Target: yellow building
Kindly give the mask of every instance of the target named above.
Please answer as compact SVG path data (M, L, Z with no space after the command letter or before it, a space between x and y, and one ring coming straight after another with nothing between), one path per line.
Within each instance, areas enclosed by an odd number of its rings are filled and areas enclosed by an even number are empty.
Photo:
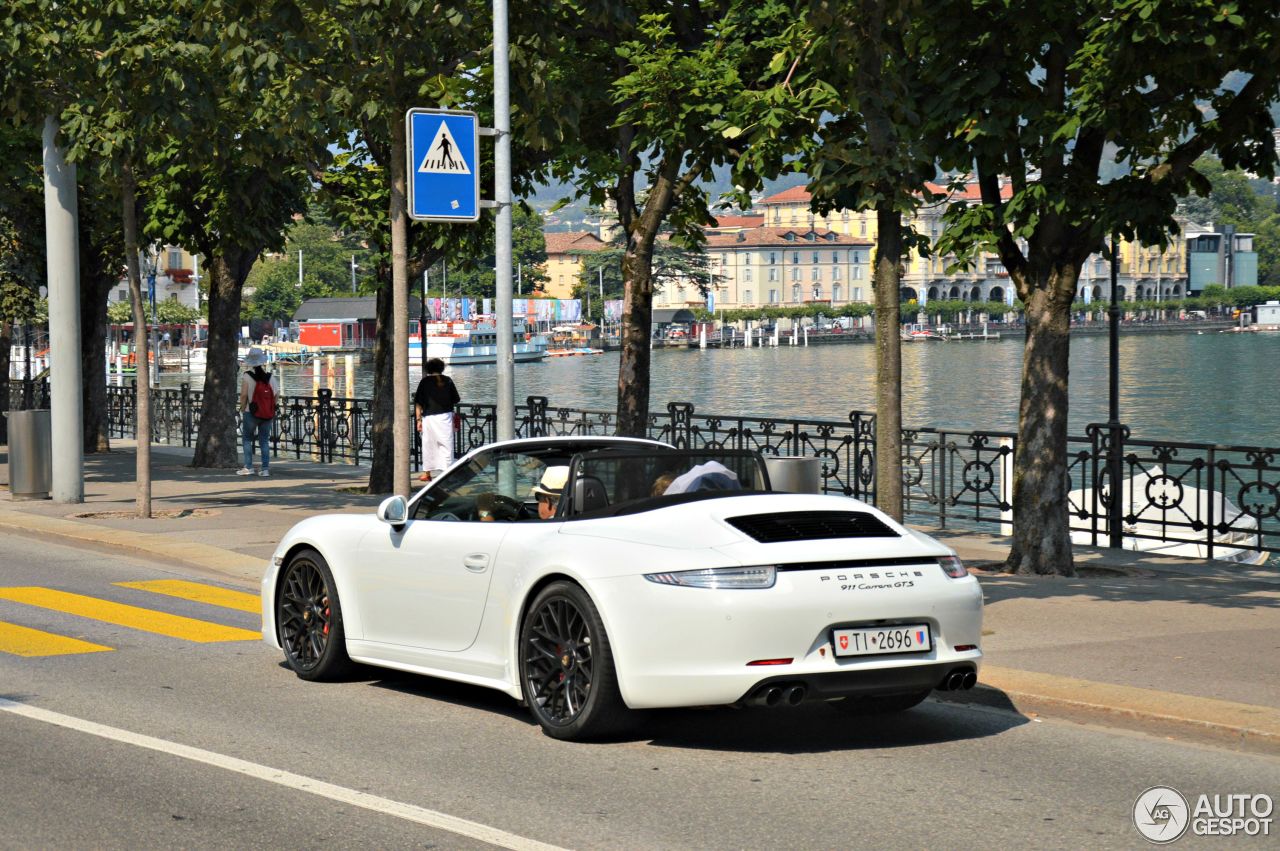
M736 309L749 307L822 305L836 308L849 303L870 302L870 241L824 229L776 227L755 227L724 233L709 233L706 246L710 269L717 279L711 292L716 308ZM703 306L706 300L696 285L677 282L654 291L654 307L683 308Z
M546 272L548 279L544 291L545 296L567 299L572 298L572 291L585 267L584 261L579 252L594 252L602 249L606 244L595 234L590 232L550 232L544 234L547 254Z
M1005 301L1011 282L1002 262L993 252L982 255L970 270L947 273L947 267L955 263L955 256L924 257L914 251L905 266L901 289L904 301L926 296L928 300ZM1166 248L1123 241L1118 285L1121 300L1183 297L1187 292L1186 240L1175 236ZM876 243L876 219L874 211L834 211L825 215L810 211L811 195L803 185L785 190L759 202L768 228L791 227L823 229ZM917 232L933 241L942 234L943 216L949 204L981 201L976 183L954 191L940 185L928 184L929 191L946 197L921 205L909 222ZM1106 300L1110 290L1110 267L1100 252L1091 256L1082 267L1077 297L1084 300L1086 288L1091 299ZM1002 199L1012 198L1012 187L1006 182L1001 187Z

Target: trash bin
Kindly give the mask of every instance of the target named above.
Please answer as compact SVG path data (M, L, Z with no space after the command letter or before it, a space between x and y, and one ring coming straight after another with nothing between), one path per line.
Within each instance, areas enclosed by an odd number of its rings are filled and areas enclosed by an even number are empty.
M818 494L822 492L822 460L815 457L786 457L764 456L772 490L781 492Z
M44 499L49 497L52 481L51 419L49 410L26 410L8 412L8 455L10 492L12 500L25 500Z

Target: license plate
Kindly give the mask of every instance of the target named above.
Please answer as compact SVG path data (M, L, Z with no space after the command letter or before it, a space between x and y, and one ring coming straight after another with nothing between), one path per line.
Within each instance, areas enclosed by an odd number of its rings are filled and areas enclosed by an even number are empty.
M832 629L832 646L836 657L927 652L932 648L929 626L925 624L914 624L864 628Z

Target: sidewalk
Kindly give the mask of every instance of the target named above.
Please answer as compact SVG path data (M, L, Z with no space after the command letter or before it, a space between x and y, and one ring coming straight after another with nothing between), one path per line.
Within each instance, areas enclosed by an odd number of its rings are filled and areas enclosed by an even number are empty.
M1169 735L1205 735L1280 753L1280 571L1085 547L1076 548L1077 578L1017 577L976 569L986 596L983 686L971 693L939 693L943 698L1016 709L1026 714L1056 714L1088 720L1103 712L1111 723ZM247 586L256 585L279 538L297 521L319 512L372 512L380 499L358 492L367 480L368 468L282 459L273 461L270 479L189 468L191 450L164 446L152 447L153 520L134 518L134 455L132 442L117 441L113 453L86 456L85 504L66 505L45 501L12 502L0 492L0 529L132 551L145 557L191 566ZM982 533L925 529L956 550L972 566L992 565L1007 556L1008 540ZM7 491L7 451L0 446L0 490Z

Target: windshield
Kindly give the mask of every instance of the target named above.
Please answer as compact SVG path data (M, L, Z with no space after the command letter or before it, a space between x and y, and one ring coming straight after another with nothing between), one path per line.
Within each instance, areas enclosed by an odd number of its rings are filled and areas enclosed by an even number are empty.
M569 484L573 498L561 509L565 514L578 515L606 511L611 514L652 509L680 501L769 490L768 478L761 457L752 451L708 450L692 451L656 449L632 452L598 452L584 453L574 458Z

